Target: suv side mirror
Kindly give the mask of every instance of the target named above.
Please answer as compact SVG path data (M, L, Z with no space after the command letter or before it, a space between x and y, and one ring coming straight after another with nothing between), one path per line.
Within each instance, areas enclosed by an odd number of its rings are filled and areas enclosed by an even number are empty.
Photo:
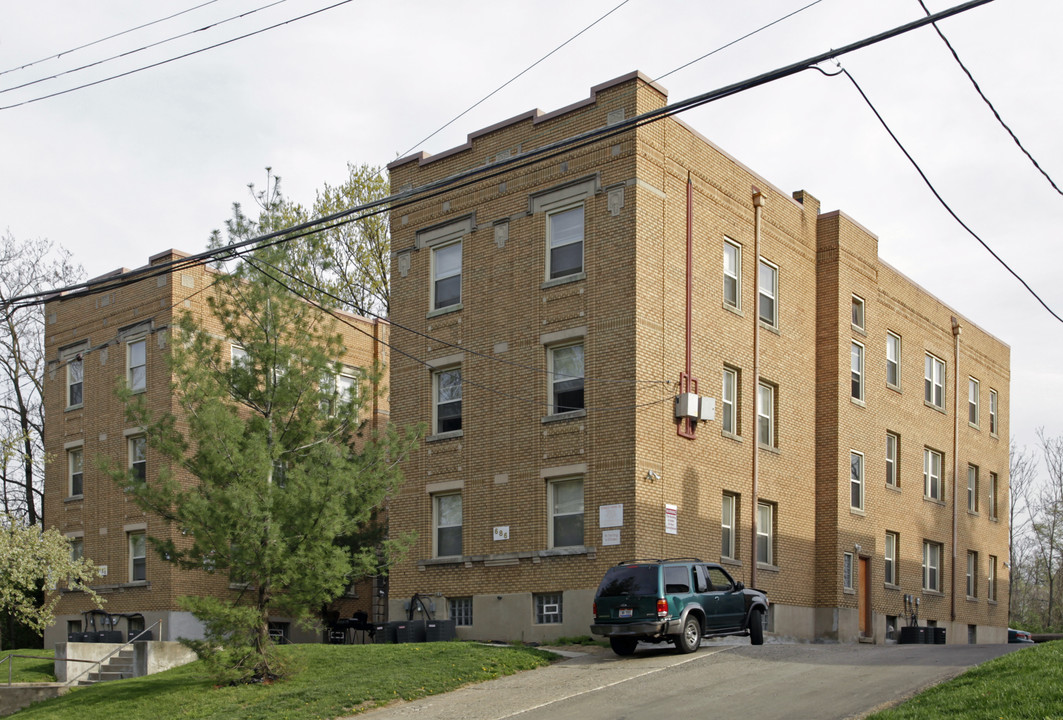
M745 589L744 583L738 580L735 584L733 589L735 592L742 591Z

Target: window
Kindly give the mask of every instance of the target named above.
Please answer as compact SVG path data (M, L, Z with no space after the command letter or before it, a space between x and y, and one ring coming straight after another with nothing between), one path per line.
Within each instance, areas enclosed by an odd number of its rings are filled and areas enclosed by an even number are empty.
M462 430L462 377L460 368L452 368L434 373L433 377L435 401L434 406L434 422L435 434Z
M548 352L549 369L551 381L551 414L555 414L584 409L584 344L577 344L551 348Z
M471 597L462 597L458 598L449 598L449 618L455 621L455 626L471 626L473 618L473 603Z
M886 485L890 487L899 488L899 467L900 437L896 434L887 432L886 437Z
M900 370L901 340L900 336L888 331L887 336L886 359L886 374L887 384L892 387L896 388L900 388Z
M84 491L83 482L83 448L76 448L68 451L67 456L68 460L69 486L69 496L82 496Z
M863 466L864 457L862 453L851 451L850 456L850 471L851 509L864 510L864 488L863 475L864 471Z
M852 299L852 312L851 323L853 328L861 331L865 330L865 304L863 299L853 294Z
M979 494L979 470L977 466L973 465L968 465L967 495L967 507L968 511L974 513L978 512L979 506L978 496Z
M969 377L969 424L976 427L979 425L979 381L973 377Z
M84 369L82 356L79 354L67 361L67 406L71 408L75 407L79 407L83 405L83 375Z
M231 367L234 369L249 369L250 365L250 359L246 350L242 347L238 345L231 345Z
M70 545L70 557L72 561L80 560L84 555L84 538L79 536L80 537L69 537Z
M758 312L761 321L772 327L778 327L777 304L778 278L778 268L761 258L759 265L758 291L759 297Z
M134 392L141 392L146 390L146 340L144 338L127 343L127 380L129 389Z
M584 206L582 205L547 214L548 233L547 278L554 279L577 274L583 271L584 211Z
M843 586L845 590L854 590L854 566L853 562L854 558L853 553L847 552L843 552Z
M996 473L990 471L990 484L988 501L989 503L988 512L990 519L997 520L998 496L998 477Z
M548 487L549 491L550 528L550 547L580 546L584 545L584 511L583 478L570 478L550 482Z
M462 552L462 497L460 493L433 496L434 510L435 540L434 557L460 556Z
M724 493L722 502L721 523L721 556L725 558L737 558L736 537L736 520L738 499L736 495Z
M997 600L996 586L997 560L996 556L988 555L987 578L987 600L994 602Z
M453 243L433 248L431 257L432 263L432 310L440 309L456 305L461 303L462 240Z
M966 595L970 598L977 597L977 577L978 553L973 551L968 551L967 556L966 581Z
M737 391L739 374L737 370L725 367L723 371L722 404L722 424L723 432L734 435L740 435L739 429L737 407Z
M560 624L562 621L563 601L563 597L561 593L536 593L534 597L536 624Z
M770 447L776 447L776 442L774 420L775 396L775 387L763 383L758 386L758 440L759 444Z
M942 547L940 544L928 541L923 541L923 561L922 565L923 577L923 589L937 592L941 592L940 573L940 564Z
M998 433L998 425L997 421L998 417L998 395L996 390L990 388L990 404L989 408L990 418L990 431L991 435L996 436Z
M336 377L336 389L339 403L344 404L350 403L357 397L358 391L358 378L355 374L343 373Z
M757 510L757 562L769 565L774 565L773 531L774 514L774 505L767 503L758 503Z
M729 239L724 239L723 268L723 300L725 305L738 309L741 305L741 246Z
M129 556L129 574L130 582L138 582L146 580L146 536L144 532L132 532L128 534Z
M863 380L864 372L864 346L854 341L851 344L851 398L862 401L864 398Z
M944 396L945 366L943 361L932 355L927 354L925 360L925 403L940 410L944 410Z
M941 472L943 459L941 453L925 447L924 452L924 495L928 498L940 501L944 500L943 488L941 478Z
M128 441L129 465L133 477L142 482L146 481L146 453L147 445L145 436L136 436L130 437Z
M890 532L885 533L884 556L884 578L885 584L892 585L899 585L897 562L897 552L899 544L899 537L896 533Z

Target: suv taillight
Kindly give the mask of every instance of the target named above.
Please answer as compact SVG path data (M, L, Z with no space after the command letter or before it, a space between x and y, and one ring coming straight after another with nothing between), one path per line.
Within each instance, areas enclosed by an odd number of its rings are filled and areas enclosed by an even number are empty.
M658 617L667 617L669 613L668 603L667 599L663 598L659 598L657 601L657 613Z
M597 601L593 602L592 612L594 617L598 616Z

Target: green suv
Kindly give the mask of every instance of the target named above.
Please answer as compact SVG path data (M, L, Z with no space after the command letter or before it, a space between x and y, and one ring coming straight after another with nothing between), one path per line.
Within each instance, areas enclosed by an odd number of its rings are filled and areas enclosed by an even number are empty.
M609 638L613 651L622 656L632 655L639 641L656 643L671 642L681 654L698 650L702 636L748 635L754 645L763 644L763 619L768 607L768 599L763 591L744 587L741 582L735 582L721 565L690 558L626 561L610 568L606 573L595 595L591 633Z

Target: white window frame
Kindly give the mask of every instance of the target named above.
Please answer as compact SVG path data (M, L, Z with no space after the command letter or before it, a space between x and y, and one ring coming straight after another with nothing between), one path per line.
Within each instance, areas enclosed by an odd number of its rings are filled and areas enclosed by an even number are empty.
M759 259L757 288L758 294L757 310L758 320L773 328L778 328L778 304L779 270L777 266L762 257ZM764 298L768 298L771 303L771 315L770 319L764 317L763 308ZM765 279L770 281L765 289Z
M970 426L977 428L980 426L980 407L979 403L980 389L980 383L976 378L969 376L968 422Z
M979 496L980 472L978 466L969 463L968 467L967 490L967 510L971 513L977 513L979 509Z
M432 374L432 401L433 409L432 422L433 434L439 434L463 431L463 383L461 366L451 366L435 370ZM459 427L446 430L440 429L439 409L442 404L451 404L456 402L461 410L458 415ZM459 396L442 403L440 399L440 376L456 372L458 376L458 387Z
M547 282L558 281L585 273L586 263L585 243L586 233L586 205L582 202L550 210L546 214L546 259L545 278ZM578 239L570 239L555 245L554 240L554 219L575 211L579 212L582 218L581 229ZM555 277L553 273L553 251L579 243L580 249L580 263L578 269L566 272Z
M455 241L431 246L431 284L430 291L431 295L430 304L431 311L442 310L462 306L463 288L463 279L462 275L463 265L463 255L462 238ZM457 300L442 306L438 305L437 288L438 283L453 278L458 277L458 291ZM457 271L440 271L438 260L439 253L446 251L452 251L456 248L459 259Z
M586 410L586 397L584 393L583 402L579 408L566 406L564 410L560 410L557 400L558 386L562 384L579 380L581 387L585 394L585 380L586 364L585 345L582 340L578 342L553 345L547 348L547 357L549 384L549 395L548 399L550 415L555 415L582 411ZM576 347L580 348L581 371L579 376L555 373L555 357L557 353Z
M128 466L130 470L142 480L146 482L147 478L147 440L145 435L141 434L132 435L127 438L127 452ZM142 457L138 458L138 445L142 452ZM142 467L138 473L138 465Z
M534 593L533 600L535 616L535 624L561 624L563 621L563 593L558 592L554 593Z
M127 387L134 393L145 392L147 388L147 339L143 336L126 342ZM135 364L134 355L138 346L142 355L140 364Z
M757 406L757 423L758 443L763 446L771 448L777 447L775 420L775 386L761 381L758 385ZM767 437L765 438L762 426L767 428Z
M736 522L738 499L735 494L725 492L722 496L721 517L721 558L736 559L737 555L736 539L737 541Z
M851 591L855 590L854 579L855 570L854 563L855 558L853 552L843 552L843 566L842 570L843 580L843 589L847 591Z
M757 501L757 536L756 561L759 565L775 566L774 549L774 534L775 506L770 503ZM760 552L763 546L765 553Z
M436 493L432 496L433 534L433 557L460 557L463 552L463 500L461 492ZM441 554L441 549L440 535L441 531L449 530L458 527L458 535L459 553ZM459 516L457 523L444 523L442 518L443 504L450 501L457 497Z
M925 360L924 387L924 403L932 407L944 411L946 399L945 386L947 369L945 361L930 353L926 353Z
M245 348L238 344L230 344L230 364L231 368L241 368L248 369L250 362L250 357Z
M886 486L894 488L900 488L900 467L899 463L900 447L900 435L893 432L887 431L886 436Z
M722 431L727 434L736 436L740 435L738 423L737 404L737 390L739 386L739 370L725 366L723 369L722 380L721 405L722 409Z
M944 488L942 474L944 463L944 457L942 453L929 448L924 448L924 497L938 501L944 502Z
M885 534L884 549L884 581L886 585L899 586L897 561L899 542L899 534L888 530Z
M887 332L886 357L886 374L887 386L892 388L899 389L901 385L901 347L902 341L901 336L891 331ZM890 377L892 367L895 378L895 382L891 382Z
M585 533L586 529L584 525L585 499L585 488L583 476L566 476L548 479L547 486L548 538L549 548L564 547L578 547L585 545ZM576 544L558 545L555 527L559 520L563 522L565 518L577 518L582 530L580 541ZM557 496L558 490L562 485L568 485L573 483L579 483L581 498L580 506L578 510L573 509L566 512L559 512L557 507L559 500Z
M990 387L990 404L989 408L990 418L990 434L995 437L998 435L998 394L996 390Z
M990 520L997 520L998 504L998 489L999 481L997 473L990 471L990 484L988 500L989 504L988 513Z
M725 236L724 241L723 264L723 304L737 310L741 309L742 285L741 281L742 259L742 245ZM734 265L733 269L728 267L728 250L733 251ZM728 279L733 287L734 298L728 296Z
M84 403L84 362L82 354L78 354L66 360L66 408L71 409L83 407ZM73 401L74 387L77 387L80 397L78 402Z
M967 554L966 575L965 574L966 584L965 590L967 598L977 598L977 589L978 579L977 575L978 561L978 552L974 551L968 550Z
M82 497L84 493L84 450L83 445L67 449L68 491L68 497ZM75 475L80 486L75 493Z
M943 549L940 543L924 540L923 545L922 578L922 587L923 591L941 592L941 558L943 554Z
M851 341L851 398L860 402L864 402L865 390L864 367L865 348L863 344L856 341Z
M147 580L146 568L147 546L146 531L140 530L138 531L131 531L127 533L127 544L129 560L128 569L129 583L143 582ZM143 578L137 578L136 573L138 561L139 559L143 573ZM143 554L137 555L137 538L140 538L140 542Z
M859 331L864 332L866 328L865 310L866 306L864 299L855 294L852 294L852 304L851 327Z
M987 600L994 603L997 599L996 574L997 576L997 556L989 554L987 568Z
M865 495L864 488L864 454L856 451L851 450L850 455L850 506L851 510L863 511Z

